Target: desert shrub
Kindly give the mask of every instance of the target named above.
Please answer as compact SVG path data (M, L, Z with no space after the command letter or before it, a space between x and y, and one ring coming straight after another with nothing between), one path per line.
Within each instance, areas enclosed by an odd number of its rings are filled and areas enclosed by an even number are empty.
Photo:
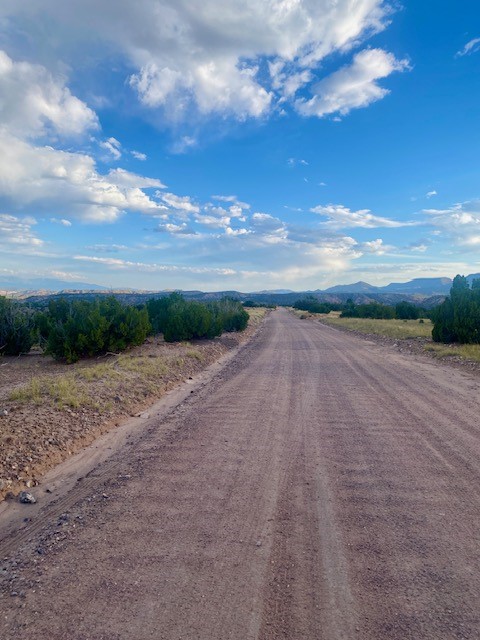
M18 355L24 353L28 353L35 341L35 316L31 309L25 305L4 297L0 297L0 354L5 355Z
M46 352L69 363L73 363L81 357L92 356L112 351L121 351L130 346L142 344L151 329L146 308L138 309L123 305L112 296L105 299L68 301L62 299L50 302L47 313L39 321L39 330L46 342Z
M434 309L432 316L433 324L432 337L434 341L446 343L457 342L465 344L480 344L480 282L476 279L470 288L467 280L464 276L457 275L454 279L450 293L443 303Z
M341 317L365 318L378 319L391 319L395 318L395 307L390 306L374 302L372 303L356 305L351 303L346 306L342 312Z
M395 312L396 318L405 320L412 319L416 320L420 318L421 312L418 306L406 301L402 301L395 305Z
M332 311L336 311L341 310L341 305L333 303L321 302L317 299L312 296L308 296L304 298L295 302L292 306L296 309L304 311L308 311L311 313L318 313L327 314Z
M212 338L220 335L224 331L241 331L245 329L248 323L248 314L243 308L240 302L226 298L219 301L204 303L196 301L186 301L179 293L174 293L169 296L158 300L151 300L147 302L147 308L150 320L154 333L163 333L166 342L182 341L203 338Z

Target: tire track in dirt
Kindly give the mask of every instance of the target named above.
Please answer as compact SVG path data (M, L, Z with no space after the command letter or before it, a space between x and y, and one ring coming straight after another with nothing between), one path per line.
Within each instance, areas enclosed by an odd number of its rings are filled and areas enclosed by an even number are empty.
M263 330L211 381L84 480L66 499L48 507L29 530L8 540L8 551L16 549L18 565L6 567L0 604L0 636L6 640L162 639L175 640L442 640L479 638L480 554L480 507L478 495L480 447L479 398L472 393L473 379L436 363L428 364L387 352L355 337L299 319L279 309L266 320ZM56 517L69 509L70 521L58 528ZM40 536L44 552L39 559L34 553ZM55 543L56 531L71 531L68 536ZM10 597L11 590L24 591L24 597Z

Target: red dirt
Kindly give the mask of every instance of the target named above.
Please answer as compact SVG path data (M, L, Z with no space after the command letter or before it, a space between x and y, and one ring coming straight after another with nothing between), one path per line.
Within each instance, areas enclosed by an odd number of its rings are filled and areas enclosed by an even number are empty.
M149 638L175 640L440 640L480 638L480 497L479 380L466 373L395 353L320 324L306 323L281 310L270 315L256 337L208 383L194 392L166 417L151 424L55 503L38 508L30 522L0 542L0 557L10 556L4 563L0 634L4 640L143 640Z

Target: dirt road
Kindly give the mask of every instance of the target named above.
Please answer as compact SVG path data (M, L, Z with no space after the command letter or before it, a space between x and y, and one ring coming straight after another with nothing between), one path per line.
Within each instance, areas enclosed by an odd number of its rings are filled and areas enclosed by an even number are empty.
M149 429L78 484L64 499L37 514L23 532L0 543L1 558L17 547L16 564L5 562L0 622L0 637L6 640L147 640L347 640L480 638L480 379L432 362L406 357L323 325L300 320L280 309L269 316L258 336L207 385L196 391L161 423Z

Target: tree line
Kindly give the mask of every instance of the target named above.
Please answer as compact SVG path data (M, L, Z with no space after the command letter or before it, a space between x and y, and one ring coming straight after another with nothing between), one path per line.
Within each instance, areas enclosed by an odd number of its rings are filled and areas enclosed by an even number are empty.
M170 342L219 336L224 332L245 330L249 317L240 302L228 299L205 303L187 301L177 292L167 297L149 300L145 305L131 306L120 303L115 297L97 298L92 301L82 300L50 300L46 309L41 309L0 296L0 355L17 355L28 352L34 344L40 344L44 353L71 364L82 357L89 357L106 353L122 351L129 347L142 344L149 335L162 333L166 341Z
M429 316L425 309L406 301L400 302L394 306L374 302L363 304L355 304L352 299L348 299L345 303L337 303L321 302L312 296L308 296L303 299L298 301L293 305L296 309L308 311L312 313L322 313L327 314L333 311L341 311L341 317L371 318L374 319L417 319Z

